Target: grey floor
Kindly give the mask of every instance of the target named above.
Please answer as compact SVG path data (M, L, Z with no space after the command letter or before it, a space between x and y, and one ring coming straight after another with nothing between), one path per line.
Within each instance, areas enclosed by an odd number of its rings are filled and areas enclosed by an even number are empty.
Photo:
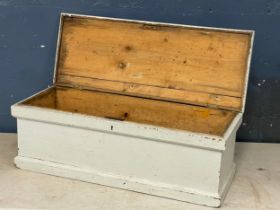
M125 210L134 210L138 209L153 210L162 209L175 210L203 210L211 208L194 205L186 203L128 191L111 188L103 186L36 173L17 169L13 163L13 158L16 156L17 150L16 134L0 134L0 209L91 209L114 210L118 209ZM221 209L234 210L280 210L280 144L237 143L236 151L237 173L224 204Z

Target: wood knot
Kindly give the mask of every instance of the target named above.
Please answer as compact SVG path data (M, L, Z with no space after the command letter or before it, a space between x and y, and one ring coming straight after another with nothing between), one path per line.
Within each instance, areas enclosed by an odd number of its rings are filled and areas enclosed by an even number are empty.
M124 49L127 51L131 51L133 48L131 46L127 45L127 47L126 45Z
M119 62L118 67L121 69L125 69L127 65L123 62Z

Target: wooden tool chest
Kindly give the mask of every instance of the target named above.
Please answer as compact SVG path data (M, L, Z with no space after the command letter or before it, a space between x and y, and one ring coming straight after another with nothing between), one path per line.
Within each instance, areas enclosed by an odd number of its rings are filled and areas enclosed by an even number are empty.
M16 166L21 168L145 193L210 206L220 206L234 175L235 167L233 155L234 151L236 132L241 122L245 104L248 78L254 31L223 29L118 19L68 14L62 14L59 33L53 86L27 99L12 106L12 114L17 118L18 128L18 155L15 159Z

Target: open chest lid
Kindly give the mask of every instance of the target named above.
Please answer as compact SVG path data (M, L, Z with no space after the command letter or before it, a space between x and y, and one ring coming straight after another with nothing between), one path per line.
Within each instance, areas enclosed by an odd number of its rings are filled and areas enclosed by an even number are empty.
M54 81L55 85L73 87L91 90L98 90L136 96L218 108L243 112L246 95L248 76L254 31L221 29L161 23L141 21L136 21L108 18L67 14L62 14L59 34Z

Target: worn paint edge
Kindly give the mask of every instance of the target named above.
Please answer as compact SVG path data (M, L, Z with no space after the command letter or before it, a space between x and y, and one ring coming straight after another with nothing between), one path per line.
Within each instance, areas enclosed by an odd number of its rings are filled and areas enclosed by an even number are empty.
M64 14L63 16L61 12L61 14L60 17L58 33L56 49L55 61L54 66L54 67L53 84L56 84L58 71L58 67L60 54L60 49L62 37L63 21Z
M247 63L245 79L244 89L242 103L242 107L241 111L243 114L245 110L246 100L247 93L249 80L250 71L252 55L253 51L254 38L255 36L255 31L251 31L251 40L250 44L248 57L247 59Z
M60 125L67 126L101 132L112 133L118 135L130 136L138 138L140 140L149 140L167 143L200 148L208 150L220 151L224 151L226 142L223 137L220 137L206 134L167 128L132 122L120 121L93 116L85 115L84 114L67 112L59 110L54 110L50 109L19 104L16 104L11 107L12 115L17 118L47 123L52 123Z
M242 122L242 120L243 114L241 113L237 113L237 114L230 124L226 131L225 132L223 136L223 137L225 140L229 140L230 135L235 132L236 133Z

